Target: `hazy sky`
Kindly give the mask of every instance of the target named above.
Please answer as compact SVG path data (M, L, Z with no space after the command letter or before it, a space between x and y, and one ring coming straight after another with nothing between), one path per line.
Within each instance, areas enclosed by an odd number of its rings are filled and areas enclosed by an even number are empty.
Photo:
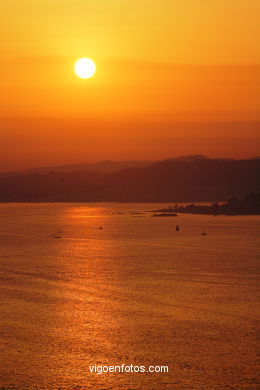
M106 159L155 159L193 153L203 153L212 156L243 157L258 155L259 146L260 98L260 27L259 22L260 0L87 0L9 0L1 4L0 47L0 169L14 169L32 166L91 161ZM72 70L76 59L87 56L93 59L98 67L94 78L86 80L79 79Z

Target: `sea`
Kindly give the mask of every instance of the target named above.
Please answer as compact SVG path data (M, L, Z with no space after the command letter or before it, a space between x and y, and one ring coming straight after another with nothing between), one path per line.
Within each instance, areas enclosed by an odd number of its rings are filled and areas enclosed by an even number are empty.
M175 217L153 217L153 211L169 205L156 203L0 203L0 210L0 390L109 390L236 389L257 389L257 332L259 317L258 296L259 292L260 216L219 216L180 214ZM93 368L123 366L136 371L95 372ZM145 367L144 372L140 372L140 366Z

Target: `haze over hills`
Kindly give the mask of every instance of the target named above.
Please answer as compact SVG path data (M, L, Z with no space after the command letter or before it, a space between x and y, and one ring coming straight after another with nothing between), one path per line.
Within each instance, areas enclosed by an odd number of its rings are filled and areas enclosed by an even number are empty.
M66 172L85 171L97 172L110 173L129 168L138 167L144 167L155 163L151 161L141 161L137 160L129 161L117 161L105 160L96 163L92 163L72 164L59 166L49 167L43 167L27 170L27 172L44 173L49 173L53 172L58 173Z
M12 173L17 172L26 174L37 173L45 174L50 173L60 173L80 171L86 171L97 172L110 173L130 168L137 168L144 167L155 164L159 161L135 160L116 161L108 160L98 162L94 163L86 162L88 163L68 164L56 166L38 167L30 169L16 171L12 171ZM172 161L185 161L190 162L200 158L200 159L207 158L206 156L202 155L189 155L185 156L178 157L166 159ZM1 173L7 173L6 171Z
M240 196L253 192L260 192L260 158L244 160L210 159L204 156L198 155L169 159L157 162L139 161L127 161L119 162L107 161L95 164L80 164L50 168L42 168L31 171L4 173L0 174L0 201L90 201L169 202L212 201L219 201L226 200L233 195Z

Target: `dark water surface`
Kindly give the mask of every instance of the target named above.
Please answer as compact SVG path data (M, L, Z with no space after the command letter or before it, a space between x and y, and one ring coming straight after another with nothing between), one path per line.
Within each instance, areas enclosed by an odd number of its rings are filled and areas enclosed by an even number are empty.
M30 390L137 389L147 390L180 389L257 389L256 366L257 296L260 218L255 216L217 216L182 215L170 218L153 218L142 211L160 208L160 204L121 204L111 203L81 204L0 204L0 305L1 311L0 334L1 362L0 389ZM98 375L89 372L89 364L122 365L169 365L169 373L114 373ZM200 236L204 226L208 235ZM181 232L174 231L177 223Z

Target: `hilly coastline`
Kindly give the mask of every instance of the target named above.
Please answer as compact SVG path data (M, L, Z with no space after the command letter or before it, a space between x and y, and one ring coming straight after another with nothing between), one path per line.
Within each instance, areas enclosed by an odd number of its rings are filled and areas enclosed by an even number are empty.
M243 197L247 194L260 192L260 158L241 160L217 159L210 159L203 156L189 156L180 158L169 159L157 162L113 162L85 165L85 169L71 166L62 169L62 167L33 170L21 172L10 172L0 174L0 202L17 202L21 201L46 202L62 201L71 202L98 201L141 202L172 202L225 201L233 196Z

